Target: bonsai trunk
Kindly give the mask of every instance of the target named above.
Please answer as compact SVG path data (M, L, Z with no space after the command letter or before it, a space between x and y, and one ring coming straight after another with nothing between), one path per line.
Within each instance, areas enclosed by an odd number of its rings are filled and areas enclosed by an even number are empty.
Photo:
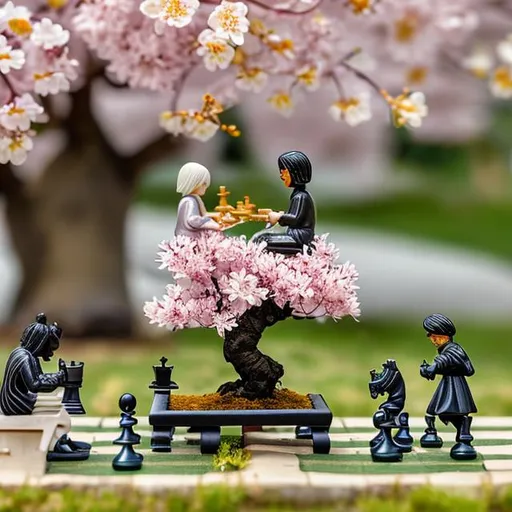
M259 341L265 328L274 324L279 321L291 316L291 311L287 306L283 309L279 307L271 300L267 300L259 307L253 307L242 315L238 322L238 327L226 332L224 340L224 352L225 360L232 364L241 378L233 382L228 382L219 387L218 391L221 395L233 391L236 395L251 399L267 398L272 396L276 386L284 374L284 370L281 364L259 351L257 347Z
M63 127L69 137L68 146L49 166L32 192L32 197L24 202L32 207L24 210L19 198L7 196L7 203L11 202L9 224L14 246L19 255L23 276L20 292L15 304L15 322L24 325L30 323L38 312L44 311L51 321L57 321L69 336L125 336L130 334L132 329L131 309L126 285L124 253L125 239L124 234L126 214L130 203L134 182L125 161L115 153L106 141L91 113L90 104L90 84L73 94L73 107ZM26 240L21 244L22 232Z

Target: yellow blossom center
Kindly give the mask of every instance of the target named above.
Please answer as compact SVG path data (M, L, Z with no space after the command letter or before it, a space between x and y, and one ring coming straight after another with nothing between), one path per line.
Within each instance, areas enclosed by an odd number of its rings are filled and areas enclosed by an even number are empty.
M286 52L293 51L294 47L294 42L290 39L282 39L284 40L274 41L268 41L268 46L274 51L278 53L283 54Z
M423 83L426 79L428 72L428 68L421 66L417 66L408 70L406 77L408 83L412 85L415 84L419 84Z
M370 8L372 1L373 0L349 0L349 4L351 5L352 9L352 11L356 14L360 14L364 12Z
M207 41L206 46L211 53L217 55L224 53L226 49L226 45L222 43L216 42L208 42Z
M241 72L241 77L246 77L250 79L253 78L257 77L261 72L261 69L256 67L254 68L252 68L244 70L242 74Z
M280 109L284 109L288 108L292 106L292 100L289 94L285 93L280 93L273 96L269 99L269 101L275 108Z
M8 112L8 115L12 116L15 115L20 115L25 113L25 109L18 107L14 106L10 108Z
M69 0L47 0L47 2L48 6L54 9L59 9L67 5Z
M218 19L219 23L223 29L227 32L234 31L238 28L239 22L239 18L233 11L233 7L225 7L218 15Z
M246 56L245 52L240 48L242 47L237 47L235 51L235 55L233 59L233 64L239 66L243 65L244 61L245 63Z
M317 77L317 69L313 67L312 67L297 76L298 80L308 85L311 85L316 81Z
M10 54L6 53L2 53L1 55L0 53L0 60L10 60L11 58Z
M32 31L32 26L29 20L20 18L14 18L8 21L8 25L10 30L17 35L22 36L29 35Z
M501 66L495 70L493 79L496 85L503 89L512 89L512 77L511 72L509 68L505 66Z
M34 73L34 80L40 80L51 77L53 74L53 72L45 72L43 73Z
M187 16L188 12L187 8L183 5L181 0L161 0L161 5L165 13L164 18L179 18Z
M352 97L345 99L341 99L334 104L338 107L338 108L344 112L345 112L351 108L355 108L356 107L360 104L360 100L354 97Z
M13 152L17 150L22 149L23 145L22 143L22 139L18 138L14 138L16 139L12 139L11 143L9 145L9 150Z
M252 19L250 22L249 31L252 35L259 36L261 36L267 33L267 30L264 24L261 20L257 19Z
M418 29L419 21L418 15L414 13L407 13L404 17L395 21L394 27L395 31L394 35L396 40L401 43L407 43L411 42L416 35Z

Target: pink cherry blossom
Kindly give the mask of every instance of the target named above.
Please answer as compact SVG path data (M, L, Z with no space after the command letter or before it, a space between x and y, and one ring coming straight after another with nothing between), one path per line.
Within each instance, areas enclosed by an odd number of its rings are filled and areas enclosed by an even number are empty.
M334 244L327 242L327 235L316 237L311 255L306 251L290 257L265 251L265 243L255 244L242 237L225 237L222 233L206 232L197 239L180 236L160 244L157 262L172 275L174 283L168 285L162 300L155 299L145 305L144 312L151 322L174 330L199 326L215 328L220 336L237 326L237 319L252 307L258 307L266 300L271 300L281 308L290 307L293 315L311 317L329 316L336 319L346 316L358 317L360 313L356 283L358 275L354 266L349 263L341 265L337 263L338 251Z

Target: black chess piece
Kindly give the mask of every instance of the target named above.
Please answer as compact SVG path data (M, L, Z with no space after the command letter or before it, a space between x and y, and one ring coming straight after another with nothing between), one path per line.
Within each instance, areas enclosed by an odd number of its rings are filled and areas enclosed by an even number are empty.
M442 440L438 437L435 427L435 415L445 424L451 423L457 429L456 442L449 453L454 460L471 460L477 458L477 453L471 444L473 437L470 432L472 419L469 414L476 413L477 409L466 379L476 373L468 356L461 346L455 342L453 338L456 333L456 329L452 321L442 314L434 314L427 317L423 323L427 336L437 349L438 354L430 366L425 360L420 366L420 375L428 380L434 380L437 375L442 375L441 380L427 409L426 415L427 428L420 444L424 447L438 447L442 445Z
M64 391L62 403L65 408L70 415L82 415L86 413L80 398L79 390L82 386L83 380L84 363L72 361L70 363L66 363L67 380L64 384Z
M387 400L379 406L379 410L373 415L373 421L375 428L379 429L379 433L370 441L371 454L373 462L398 462L402 460L404 451L409 453L412 449L413 439L409 432L408 413L402 411L405 404L406 393L404 380L394 360L388 360L382 365L383 369L381 373L371 370L371 379L369 386L371 396L374 400L380 395L388 394ZM392 429L398 429L397 434L392 438Z
M142 468L143 455L135 452L132 446L140 444L141 436L133 432L133 426L138 423L137 419L133 417L135 413L136 399L132 394L126 393L121 396L119 402L119 406L122 411L121 415L120 426L123 429L120 437L113 441L114 444L123 446L118 455L113 459L112 463L113 469L121 471L138 470Z

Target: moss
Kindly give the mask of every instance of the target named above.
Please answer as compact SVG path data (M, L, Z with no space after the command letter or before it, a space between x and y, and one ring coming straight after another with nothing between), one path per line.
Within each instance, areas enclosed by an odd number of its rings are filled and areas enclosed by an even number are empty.
M222 441L216 455L213 457L213 465L216 470L221 471L234 471L243 469L247 466L251 458L251 453L242 447L242 440L238 437L230 436Z
M213 410L247 410L266 409L270 410L283 409L311 409L312 405L310 400L307 395L303 395L287 389L275 390L273 397L264 399L252 400L236 396L231 393L224 395L216 393L201 395L172 395L170 409L175 410L190 410L194 411Z

